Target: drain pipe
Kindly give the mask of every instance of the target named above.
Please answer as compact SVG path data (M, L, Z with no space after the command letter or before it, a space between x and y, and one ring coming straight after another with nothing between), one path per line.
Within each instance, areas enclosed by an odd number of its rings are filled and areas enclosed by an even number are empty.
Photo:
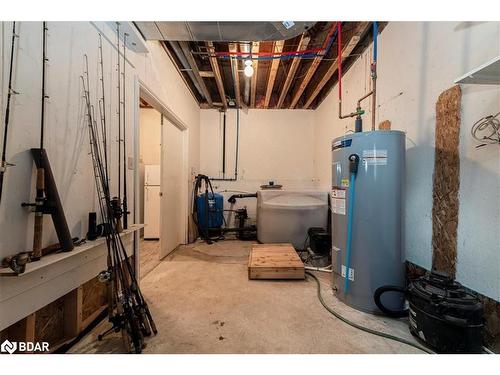
M240 109L236 108L237 113L236 130L236 143L235 162L234 177L230 178L226 178L224 175L223 178L214 178L210 177L210 180L215 181L237 181L238 177L238 173L239 151L239 143L240 121Z

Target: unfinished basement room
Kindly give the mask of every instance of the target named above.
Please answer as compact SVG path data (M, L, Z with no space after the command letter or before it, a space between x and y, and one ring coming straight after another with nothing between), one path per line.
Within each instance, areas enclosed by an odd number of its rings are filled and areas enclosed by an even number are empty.
M334 3L305 16L295 7L295 18L280 13L280 5L262 5L253 14L232 14L234 1L205 16L185 5L172 20L167 2L145 17L129 9L126 16L81 14L96 21L79 20L76 13L61 14L56 21L46 12L28 20L16 14L1 21L0 230L0 345L0 363L11 354L107 354L200 354L393 354L439 355L443 358L464 358L444 354L476 354L473 364L500 352L500 21L464 20L429 21L384 13L389 4L371 15L337 12Z

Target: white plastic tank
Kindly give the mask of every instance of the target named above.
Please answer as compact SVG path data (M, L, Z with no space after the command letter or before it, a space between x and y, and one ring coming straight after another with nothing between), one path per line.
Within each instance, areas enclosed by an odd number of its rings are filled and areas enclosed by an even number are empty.
M264 243L292 243L296 249L303 249L307 236L307 230L311 227L318 227L327 228L328 214L328 192L305 191L263 190L257 192L257 234L259 242Z

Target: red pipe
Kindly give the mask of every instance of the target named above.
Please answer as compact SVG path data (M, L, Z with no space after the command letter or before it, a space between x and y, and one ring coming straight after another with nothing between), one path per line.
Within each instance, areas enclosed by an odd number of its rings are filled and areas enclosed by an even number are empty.
M342 98L342 80L341 82L342 74L342 26L341 22L337 22L338 33L337 38L338 52L337 56L338 62L338 78L339 98L339 102L341 102Z

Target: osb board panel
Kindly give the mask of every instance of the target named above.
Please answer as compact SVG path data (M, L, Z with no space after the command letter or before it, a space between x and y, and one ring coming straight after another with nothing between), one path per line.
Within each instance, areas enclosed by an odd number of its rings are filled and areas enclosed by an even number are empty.
M302 261L291 244L267 244L261 245L257 244L253 244L249 255L248 272L249 279L304 279L305 275L304 265Z
M96 278L90 280L82 285L82 321L84 321L103 306L107 303L107 297L106 284L99 282L96 276Z
M467 290L478 297L483 305L484 309L485 322L484 339L484 343L488 348L496 353L500 353L500 302L494 300L472 290L465 288ZM408 261L406 263L406 270L407 284L416 279L428 273L429 272L425 269Z
M52 345L58 343L65 338L64 319L64 297L62 297L42 308L35 313L35 341L44 341L48 342Z
M459 201L458 197L459 189L459 137L461 114L461 88L457 85L445 91L440 95L436 104L435 154L433 185L433 231L432 235L433 253L433 269L445 272L454 278L456 271L457 243L457 234Z

